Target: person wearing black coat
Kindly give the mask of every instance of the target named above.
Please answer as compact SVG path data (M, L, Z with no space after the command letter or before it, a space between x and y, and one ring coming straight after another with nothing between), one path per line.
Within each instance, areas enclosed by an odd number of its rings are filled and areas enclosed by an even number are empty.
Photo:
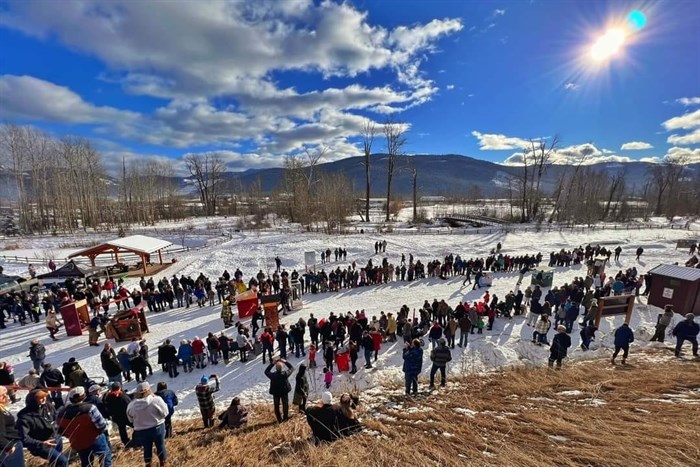
M121 384L117 382L113 382L110 387L110 391L103 396L103 401L110 419L118 428L121 441L126 447L130 442L129 435L127 430L127 426L132 426L128 419L126 412L128 406L132 399L126 393L122 391Z
M274 410L277 421L281 423L289 418L289 404L288 395L291 390L291 386L288 379L293 372L294 368L291 364L284 359L280 359L269 364L265 371L265 375L269 378L270 384L269 393L273 396ZM280 404L282 407L282 414L280 411ZM272 370L274 365L275 371Z
M340 437L337 430L338 422L338 410L332 404L332 394L327 391L322 394L321 401L315 406L307 408L306 413L307 421L312 431L314 443L319 444L323 442L331 442L336 440Z
M122 375L121 377L122 370L121 365L110 343L106 343L103 350L100 355L102 367L106 374L110 382L122 382Z
M62 437L56 437L56 432L53 424L55 420L55 410L52 403L47 403L48 397L48 392L39 389L30 391L26 398L26 405L17 415L17 429L21 437L23 446L34 456L47 460L52 467L68 467L68 459L62 452Z
M44 365L44 370L40 377L40 383L43 388L56 388L61 386L66 382L60 370L53 368L51 364L48 363ZM62 394L58 391L51 391L50 394L53 402L56 408L62 407L63 403Z
M167 371L170 377L177 377L179 374L177 370L178 357L177 356L177 350L174 345L172 345L170 340L166 339L165 343L159 347L158 352L159 364L162 360L164 367L164 371Z
M557 328L558 332L554 337L550 349L550 354L548 362L548 365L551 369L556 361L557 365L557 369L561 369L562 361L567 355L567 350L571 345L571 337L566 332L567 330L565 325L559 325Z
M8 391L5 387L0 386L0 465L15 466L17 465L24 466L24 454L20 435L15 426L16 423L14 418L7 408L10 403Z
M282 359L287 359L287 345L288 335L285 330L283 325L280 325L276 333L275 338L278 342L280 357Z

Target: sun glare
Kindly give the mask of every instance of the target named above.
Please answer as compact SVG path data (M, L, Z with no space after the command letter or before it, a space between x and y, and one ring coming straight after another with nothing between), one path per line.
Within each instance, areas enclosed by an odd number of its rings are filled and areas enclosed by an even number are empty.
M591 48L591 55L593 59L601 61L606 60L616 55L625 43L626 35L625 31L619 28L608 29L605 34L596 41Z

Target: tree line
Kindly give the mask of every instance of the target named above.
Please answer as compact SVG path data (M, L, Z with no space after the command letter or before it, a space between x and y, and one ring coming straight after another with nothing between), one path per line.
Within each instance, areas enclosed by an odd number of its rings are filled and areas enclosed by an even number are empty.
M238 179L226 176L226 164L215 152L185 155L186 181L198 195L198 203L194 203L183 193L172 164L155 159L123 160L117 177L107 175L103 158L89 139L73 136L57 138L32 127L7 124L0 126L0 166L15 190L19 230L29 233L69 232L88 229L125 231L135 225L151 225L159 221L177 221L193 215L240 216L245 227L266 225L267 214L276 214L309 229L321 229L329 233L340 231L353 214L365 222L370 222L371 165L377 163L372 150L385 150L380 163L387 163L387 188L383 218L388 222L402 205L392 195L393 176L400 171L408 171L412 176L414 222L418 219L418 171L410 161L396 165L407 143L407 124L390 120L379 124L367 119L361 135L365 173L364 196L343 173L324 173L319 164L332 152L332 148L322 145L307 148L303 153L287 155L283 163L283 176L276 190L264 193L259 179L250 186L243 187ZM689 215L700 215L700 174L691 172L681 157L650 165L643 186L629 186L625 170L608 172L586 165L588 154L561 170L553 185L544 183L559 148L559 140L555 137L548 140L533 140L523 156L523 165L508 178L500 196L509 200L511 222L540 222L591 223L601 221L623 221L637 217ZM476 202L483 197L479 187L446 188L444 195L453 203L462 198Z

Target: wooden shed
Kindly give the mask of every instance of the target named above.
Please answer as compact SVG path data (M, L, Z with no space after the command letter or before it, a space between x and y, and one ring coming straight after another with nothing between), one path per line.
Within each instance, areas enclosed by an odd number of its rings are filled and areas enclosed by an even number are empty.
M673 305L674 309L677 313L684 314L691 312L696 315L700 315L700 269L674 265L660 265L647 272L652 275L651 289L649 294L648 303L655 306L662 308L666 305Z

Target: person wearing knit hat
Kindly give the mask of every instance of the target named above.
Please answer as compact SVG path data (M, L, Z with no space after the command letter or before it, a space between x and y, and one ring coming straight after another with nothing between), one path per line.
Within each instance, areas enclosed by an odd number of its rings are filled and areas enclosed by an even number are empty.
M67 436L72 449L78 452L83 466L93 465L95 456L101 458L101 464L105 467L111 467L112 462L110 445L106 434L108 424L95 405L84 402L86 394L84 387L78 386L70 390L68 396L69 404L60 409L56 418L59 434Z
M213 394L221 389L218 378L215 374L208 377L205 375L201 377L200 382L195 388L195 389L204 426L206 428L214 426L215 408L214 398ZM210 382L210 378L215 383Z
M562 361L567 355L567 350L571 345L571 337L566 333L567 329L565 325L559 325L557 328L557 333L554 337L550 349L550 355L548 361L548 365L551 369L556 361L557 365L557 369L561 369Z
M681 350L684 342L687 341L691 342L693 356L698 357L698 335L700 332L700 325L695 320L695 315L692 313L687 313L685 316L686 319L677 324L671 333L676 339L675 357L680 357Z

